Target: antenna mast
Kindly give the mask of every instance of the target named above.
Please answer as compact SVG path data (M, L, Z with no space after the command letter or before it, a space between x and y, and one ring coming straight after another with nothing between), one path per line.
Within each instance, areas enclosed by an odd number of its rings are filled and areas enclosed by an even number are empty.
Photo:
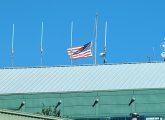
M12 61L11 59L12 65L13 68L14 64L14 23L13 25L12 38L12 49L11 54L12 52L12 59L11 57Z
M41 52L40 50L41 54L41 61L40 61L42 66L43 62L43 21L42 23L41 36Z
M106 60L106 46L107 34L107 22L106 20L105 27L105 38L104 51L104 55L105 53L104 58L104 65L107 61Z
M98 25L98 14L96 12L95 25L95 50L94 54L95 52L94 60L94 64L98 63L97 62L97 57L96 59L97 51L97 39Z
M104 63L105 65L107 61L106 58L106 46L107 34L107 20L105 23L105 36L104 47L104 51L100 53L100 56L104 59Z
M71 42L70 46L71 50L71 56L70 58L71 62L70 60L72 66L72 41L73 29L73 20L71 23Z

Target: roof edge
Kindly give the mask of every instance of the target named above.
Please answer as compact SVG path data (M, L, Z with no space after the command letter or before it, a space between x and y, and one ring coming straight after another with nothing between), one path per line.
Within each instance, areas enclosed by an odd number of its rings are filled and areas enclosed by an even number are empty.
M98 90L92 90L78 91L66 91L52 92L36 92L22 93L8 93L0 94L1 97L3 94L3 96L18 95L27 95L42 94L60 94L75 93L84 93L99 92L109 92L124 91L134 91L149 90L165 90L165 87L160 87L162 88L139 88L125 89L112 89Z
M39 66L25 67L4 67L0 68L1 69L25 69L40 68L46 68L61 67L73 67L88 66L94 66L109 65L118 65L133 64L144 64L159 63L165 63L164 61L153 61L149 62L129 62L117 63L113 63L99 64L89 64L75 65L64 65L50 66Z

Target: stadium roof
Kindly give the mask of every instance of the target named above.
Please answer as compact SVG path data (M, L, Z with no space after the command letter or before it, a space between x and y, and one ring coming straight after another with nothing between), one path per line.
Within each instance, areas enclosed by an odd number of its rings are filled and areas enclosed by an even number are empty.
M0 94L21 93L25 93L60 92L83 91L109 90L134 89L157 88L165 88L165 63L161 62L157 63L140 63L122 64L118 64L96 65L73 66L46 67L34 68L8 68L0 69Z

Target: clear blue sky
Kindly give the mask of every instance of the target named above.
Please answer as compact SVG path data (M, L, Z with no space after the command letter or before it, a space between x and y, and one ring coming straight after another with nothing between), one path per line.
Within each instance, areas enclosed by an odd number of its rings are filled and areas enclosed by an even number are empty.
M108 63L144 62L148 61L147 56L153 57L153 47L156 54L152 61L162 61L160 54L161 52L160 47L160 43L162 43L165 36L165 0L1 0L0 3L0 67L11 67L11 48L12 28L12 24L15 23L15 37L14 41L15 57L14 67L31 66L40 66L40 48L41 26L41 22L44 21L44 35L43 39L44 59L43 66L70 65L70 60L67 54L66 50L70 45L70 25L72 20L74 21L73 36L73 46L82 45L90 41L94 40L94 26L96 12L99 16L98 31L97 60L97 64L102 64L103 60L99 57L99 53L104 49L104 29L105 21L108 20L107 47L107 57ZM73 61L73 65L86 64L93 64L94 57L83 59Z

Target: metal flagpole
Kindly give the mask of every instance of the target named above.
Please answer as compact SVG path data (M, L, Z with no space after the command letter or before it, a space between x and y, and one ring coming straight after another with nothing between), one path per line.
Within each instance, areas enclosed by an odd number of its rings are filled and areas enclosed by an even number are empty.
M72 41L73 29L73 20L71 23L71 46L70 44L71 52L71 56L70 61L71 59L71 66L72 64Z
M12 68L14 65L14 23L13 25L12 38L12 49L11 54L12 52L12 58L11 63L12 61Z
M105 53L104 58L104 65L106 62L106 46L107 34L107 22L106 20L105 27L105 38L104 51L104 55Z
M96 14L95 23L95 50L94 54L95 52L94 60L94 64L98 63L97 62L97 57L96 59L97 51L97 36L98 22L98 14Z
M41 54L41 61L40 61L42 66L43 62L43 21L42 23L41 36L41 52L40 50Z

